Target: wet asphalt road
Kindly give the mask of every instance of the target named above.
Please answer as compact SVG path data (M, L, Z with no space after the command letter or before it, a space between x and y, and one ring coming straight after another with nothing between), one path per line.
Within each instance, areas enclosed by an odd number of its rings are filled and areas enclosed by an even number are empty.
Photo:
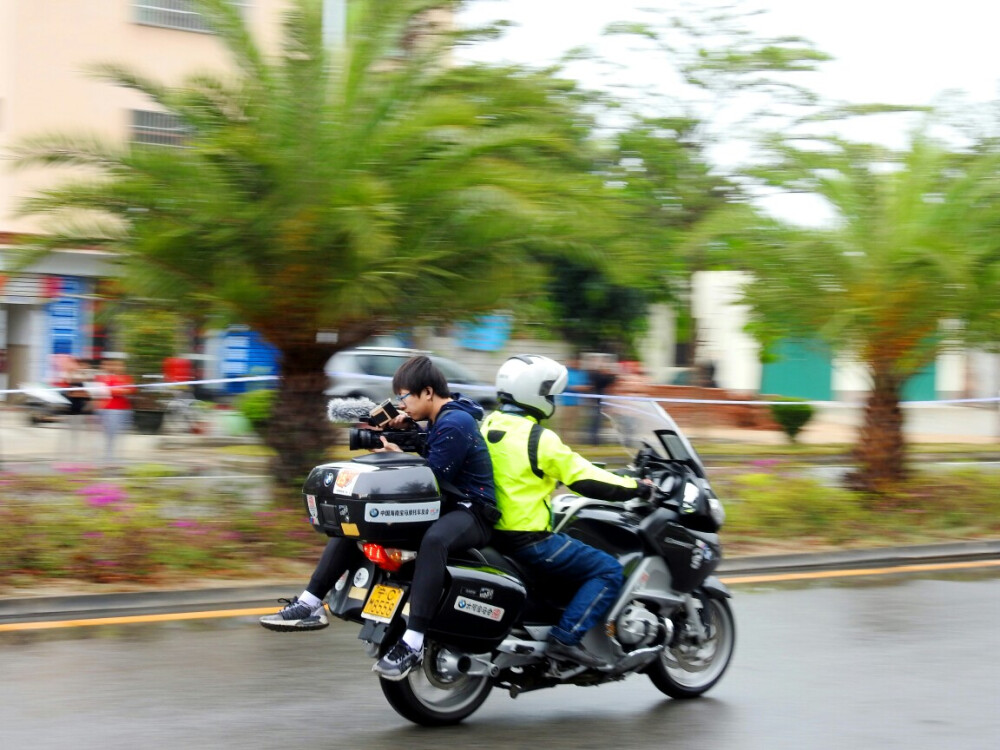
M255 748L464 748L702 748L714 750L949 748L995 750L1000 744L1000 574L995 570L935 577L883 577L818 583L736 588L737 649L730 671L704 699L682 702L664 698L642 675L597 688L565 687L522 695L515 701L499 690L462 726L435 731L412 726L389 709L356 639L356 627L337 622L317 634L275 634L259 628L251 618L79 629L0 635L0 748L64 749Z

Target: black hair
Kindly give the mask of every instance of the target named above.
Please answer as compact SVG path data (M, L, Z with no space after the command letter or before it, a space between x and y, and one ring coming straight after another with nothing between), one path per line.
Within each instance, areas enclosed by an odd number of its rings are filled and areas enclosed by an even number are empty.
M393 376L392 389L394 393L405 391L415 394L421 393L425 388L430 387L437 396L446 398L450 396L450 388L444 375L426 355L419 355L411 358L402 364Z

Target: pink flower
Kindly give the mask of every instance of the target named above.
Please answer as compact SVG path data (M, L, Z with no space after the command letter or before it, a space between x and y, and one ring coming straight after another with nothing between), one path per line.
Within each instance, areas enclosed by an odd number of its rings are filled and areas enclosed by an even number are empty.
M87 504L93 507L100 507L113 506L119 503L127 497L127 493L120 487L116 485L108 483L99 483L80 488L77 492L85 497Z

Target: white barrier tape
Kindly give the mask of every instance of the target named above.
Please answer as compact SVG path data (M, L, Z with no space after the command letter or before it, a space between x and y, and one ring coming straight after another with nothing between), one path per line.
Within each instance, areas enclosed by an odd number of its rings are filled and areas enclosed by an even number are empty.
M769 405L805 404L814 406L833 407L863 408L864 402L822 401L818 400L774 401L677 398L672 397L604 395L584 393L564 393L555 398L572 398L595 399L610 401L653 401L659 403L676 403L722 405L752 405L756 406ZM271 381L280 379L280 376L249 376L245 377L193 380L189 381L138 383L130 387L138 388L169 388L193 385L200 385ZM996 397L932 400L900 401L900 406L941 406L961 404L994 403L1000 402L1000 396ZM46 387L45 390L56 392L81 390L80 386L60 387ZM385 376L366 375L363 379L375 381L390 381L391 377ZM0 395L30 392L22 389L0 390Z
M242 382L252 382L278 380L279 376L249 376L237 378L210 379L182 381L139 383L132 384L127 387L142 388L170 388L190 385L219 384ZM83 386L54 387L42 386L47 391L57 392L87 390L88 386L101 385L98 381L89 381ZM23 393L30 393L30 390L22 389L6 389L0 391L0 395Z
M678 403L732 405L773 405L806 404L814 406L835 407L861 408L865 406L864 402L824 401L798 400L789 401L737 400L676 398L648 396L627 396L584 394L573 394L573 397L596 398L609 401L620 400L633 400ZM961 399L952 399L928 401L899 401L900 406L938 406L974 403L995 403L1000 402L1000 397Z

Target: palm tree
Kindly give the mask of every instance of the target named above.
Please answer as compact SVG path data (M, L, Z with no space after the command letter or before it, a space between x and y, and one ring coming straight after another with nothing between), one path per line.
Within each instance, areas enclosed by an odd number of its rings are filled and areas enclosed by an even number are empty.
M324 364L333 352L356 344L380 329L425 319L451 319L493 307L508 294L531 287L529 248L559 240L564 250L580 232L572 217L593 221L598 182L566 155L578 153L584 136L574 98L548 76L487 68L446 68L441 62L455 35L443 32L413 41L412 30L425 12L455 4L441 0L351 0L344 43L332 51L324 46L320 0L294 0L287 16L280 55L267 57L228 0L197 0L233 57L233 75L199 74L171 88L121 66L104 64L96 72L111 83L137 89L178 120L185 130L183 148L123 146L81 136L63 135L26 141L16 152L21 164L83 167L80 176L25 201L24 212L49 215L52 232L34 244L42 250L52 246L109 247L117 253L127 290L201 316L212 309L253 328L280 351L281 381L266 441L276 452L274 476L283 483L299 480L321 457L332 436L323 415ZM518 108L517 96L545 106Z
M905 153L897 157L877 147L830 140L821 149L805 150L780 145L780 164L766 172L774 185L821 195L836 212L835 224L827 230L807 230L772 226L743 258L755 279L746 292L755 331L765 343L789 335L818 335L865 365L871 384L855 454L861 468L854 482L863 489L882 490L904 478L906 471L901 390L908 379L932 362L943 347L964 340L997 341L1000 325L984 326L983 302L1000 299L1000 246L995 229L999 192L996 155L958 155L920 134ZM942 326L952 321L946 334Z

